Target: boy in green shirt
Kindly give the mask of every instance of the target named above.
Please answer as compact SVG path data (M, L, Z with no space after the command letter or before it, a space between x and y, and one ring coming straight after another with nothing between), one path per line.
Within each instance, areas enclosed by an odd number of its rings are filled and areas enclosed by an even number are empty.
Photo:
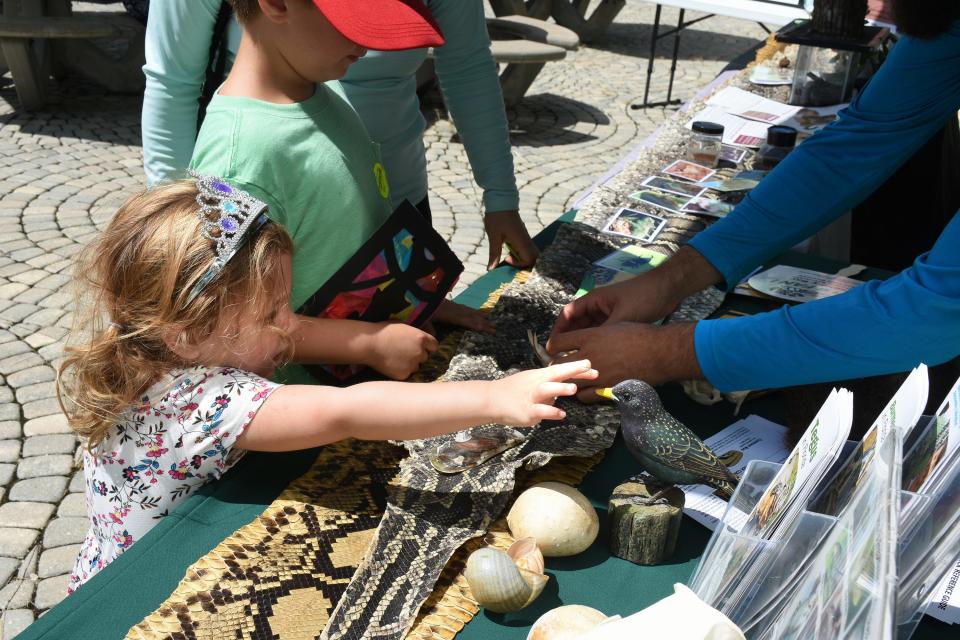
M389 185L377 150L360 120L334 82L331 88L322 83L337 79L370 48L389 50L442 45L443 36L419 0L230 0L245 29L232 71L209 104L190 166L200 173L219 176L267 203L271 217L286 227L294 242L292 308L299 309L390 217ZM390 377L407 378L438 345L432 336L414 327L392 323L305 319L296 337L297 361L369 365ZM288 370L292 382L309 382L302 368Z

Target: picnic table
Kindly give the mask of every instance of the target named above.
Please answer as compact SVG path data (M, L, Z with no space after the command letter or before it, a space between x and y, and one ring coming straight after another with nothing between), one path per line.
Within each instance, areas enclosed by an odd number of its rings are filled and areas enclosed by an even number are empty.
M490 0L490 4L497 16L512 15L522 15L544 20L552 16L557 23L575 32L583 42L589 43L598 40L606 31L626 4L626 0L600 0L590 13L590 0Z
M282 454L250 453L220 481L211 484L189 498L142 539L82 587L25 630L19 640L107 640L124 637L128 629L150 614L169 596L189 566L240 527L255 519L290 482L305 472L316 455L316 449ZM596 542L584 553L569 558L548 558L546 572L552 577L546 590L528 609L512 614L496 614L481 610L457 637L461 640L522 640L530 623L548 609L565 604L584 604L612 614L629 615L672 593L673 584L689 580L709 538L708 530L685 516L674 555L667 563L657 566L638 566L610 555L606 542L605 508L613 487L640 470L619 437L579 487L601 513L601 530ZM677 385L667 385L660 390L666 409L704 438L737 420L729 402L709 407L698 405L686 398ZM513 279L517 270L503 265L480 278L456 300L478 308L497 287ZM747 402L744 410L782 423L785 409L778 393ZM800 254L786 254L775 262L836 272L837 262ZM920 640L937 640L956 636L950 626L926 617L914 637ZM541 247L549 243L559 227L575 217L573 210L536 236ZM733 306L745 312L757 311L759 302L741 298ZM889 273L868 269L859 278L881 277Z
M143 89L144 79L141 70L144 57L143 26L122 11L73 12L70 0L3 0L0 15L0 53L11 73L21 106L28 110L40 109L46 104L48 79L51 75L59 79L71 71L76 71L112 91L135 92ZM122 59L116 60L88 41L100 38L122 38L129 41L129 47ZM103 4L110 4L113 0L93 0Z

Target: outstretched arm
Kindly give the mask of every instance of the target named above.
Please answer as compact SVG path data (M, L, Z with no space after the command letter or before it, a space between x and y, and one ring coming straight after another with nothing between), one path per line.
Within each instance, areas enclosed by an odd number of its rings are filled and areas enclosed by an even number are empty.
M556 397L573 395L576 385L562 381L572 379L589 379L597 375L587 360L573 363L522 372L497 381L422 383L371 382L340 389L328 387L294 385L279 388L266 400L235 446L244 450L281 451L309 448L348 438L373 440L425 438L492 422L521 427L534 425L542 420L559 420L566 414L552 405Z

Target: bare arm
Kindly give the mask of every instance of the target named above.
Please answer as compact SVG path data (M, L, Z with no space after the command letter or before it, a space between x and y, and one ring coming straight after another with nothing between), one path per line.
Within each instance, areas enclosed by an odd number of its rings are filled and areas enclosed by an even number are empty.
M577 386L562 380L595 378L596 373L585 360L572 363L522 372L501 380L442 383L419 383L377 382L359 384L344 389L298 385L279 387L264 403L245 431L236 441L236 448L265 451L283 451L309 448L348 438L375 440L425 438L491 422L519 426L531 426L545 419L562 419L565 413L551 404L555 398L575 394Z
M293 362L333 364L356 364L369 366L394 379L406 379L438 348L437 340L429 334L412 326L399 323L374 323L351 320L339 320L298 316L298 326L292 336L294 347Z

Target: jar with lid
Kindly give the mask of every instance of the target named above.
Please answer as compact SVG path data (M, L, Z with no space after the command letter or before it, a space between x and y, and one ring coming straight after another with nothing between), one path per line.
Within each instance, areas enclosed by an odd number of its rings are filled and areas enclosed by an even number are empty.
M768 128L766 142L758 151L755 163L757 169L769 171L782 161L795 147L798 132L795 128L782 125L776 125Z
M687 160L709 167L716 167L720 154L724 128L722 124L704 121L694 121L691 126L692 131L687 150Z

